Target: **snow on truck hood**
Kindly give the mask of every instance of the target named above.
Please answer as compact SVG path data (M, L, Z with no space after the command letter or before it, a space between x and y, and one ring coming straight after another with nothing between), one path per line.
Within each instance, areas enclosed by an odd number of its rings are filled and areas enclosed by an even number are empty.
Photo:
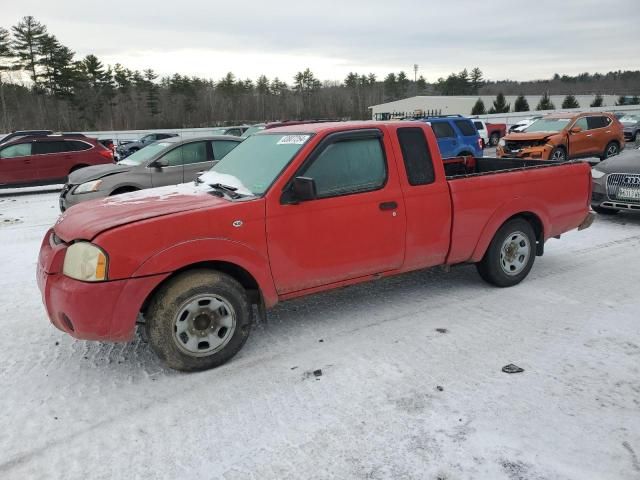
M91 240L100 233L115 227L137 221L144 220L186 211L230 203L226 200L210 194L211 188L207 184L196 185L192 183L144 190L85 202L73 206L59 217L54 227L57 236L66 242L80 239Z

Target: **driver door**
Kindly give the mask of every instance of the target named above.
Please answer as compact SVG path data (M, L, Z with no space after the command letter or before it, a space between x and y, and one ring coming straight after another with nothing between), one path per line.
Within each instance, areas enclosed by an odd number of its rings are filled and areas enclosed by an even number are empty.
M577 120L569 130L569 145L568 158L575 158L587 155L590 149L592 132L590 132L586 116ZM573 134L570 130L576 127L580 127L582 131Z

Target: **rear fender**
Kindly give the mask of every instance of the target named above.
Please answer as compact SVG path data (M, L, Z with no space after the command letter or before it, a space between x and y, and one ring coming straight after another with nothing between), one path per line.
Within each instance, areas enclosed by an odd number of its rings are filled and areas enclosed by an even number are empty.
M178 244L158 253L144 262L132 276L139 277L165 273L171 273L189 266L209 262L226 262L242 268L254 278L259 287L265 303L267 307L273 307L277 302L278 298L273 281L268 260L254 250L243 244L225 239L214 238L210 239L198 239Z
M488 247L499 228L509 219L519 214L528 215L534 214L540 220L542 227L542 244L547 238L546 236L551 229L548 211L543 202L531 197L520 197L509 200L496 209L488 221L483 230L478 241L471 258L471 262L478 262L483 258Z

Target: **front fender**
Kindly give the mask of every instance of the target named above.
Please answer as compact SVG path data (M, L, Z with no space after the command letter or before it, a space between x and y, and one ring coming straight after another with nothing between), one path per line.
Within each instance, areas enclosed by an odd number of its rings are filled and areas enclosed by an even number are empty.
M516 197L505 202L496 209L489 219L480 236L472 255L471 262L479 262L483 257L489 245L499 228L510 218L519 214L527 213L536 215L540 221L543 229L542 236L544 241L548 238L547 236L551 229L550 219L548 211L544 203L533 197Z
M141 277L165 273L170 273L198 263L218 261L230 263L238 266L247 271L257 282L267 307L271 307L277 303L278 298L274 284L268 260L256 251L245 245L228 239L218 238L205 238L192 240L177 244L164 250L149 258L134 272L133 277Z

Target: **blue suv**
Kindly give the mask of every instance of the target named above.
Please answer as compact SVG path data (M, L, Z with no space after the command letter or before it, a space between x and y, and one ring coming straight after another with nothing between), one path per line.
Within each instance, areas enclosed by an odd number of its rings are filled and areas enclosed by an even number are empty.
M479 134L475 126L471 120L460 115L450 115L446 116L424 117L417 119L428 123L432 128L436 137L440 152L443 158L447 158L461 156L467 156L482 157L483 153L482 142Z

